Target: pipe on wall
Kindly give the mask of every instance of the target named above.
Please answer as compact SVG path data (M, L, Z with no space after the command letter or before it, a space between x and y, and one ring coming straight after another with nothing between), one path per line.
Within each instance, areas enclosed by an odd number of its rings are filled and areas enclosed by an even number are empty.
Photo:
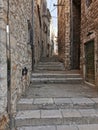
M10 119L9 124L10 130L12 130L12 120L11 105L11 52L10 37L10 32L9 17L9 12L10 8L9 4L9 0L7 0L7 18L6 33L6 50L7 64L7 110L9 117L9 121Z
M32 0L32 41L33 39L31 47L32 51L32 72L34 69L34 61L35 63L34 58L34 4L35 4L34 0Z
M73 69L73 52L74 54L73 49L73 0L70 0L70 69Z

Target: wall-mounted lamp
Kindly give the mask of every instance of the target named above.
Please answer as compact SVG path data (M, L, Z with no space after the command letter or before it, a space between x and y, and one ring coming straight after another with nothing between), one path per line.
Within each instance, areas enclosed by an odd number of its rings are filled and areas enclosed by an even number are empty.
M26 76L28 72L28 70L25 66L22 70L22 76Z

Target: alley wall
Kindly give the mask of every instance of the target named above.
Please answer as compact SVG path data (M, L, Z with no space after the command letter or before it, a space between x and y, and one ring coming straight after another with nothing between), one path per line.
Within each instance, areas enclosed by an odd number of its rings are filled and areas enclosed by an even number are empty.
M9 33L8 35L6 30L7 22L7 17L8 5L7 0L0 0L0 116L2 125L4 126L5 122L7 122L7 120L5 114L9 111L6 111L8 107L8 104L10 104L11 109L11 113L14 115L16 111L16 103L19 97L24 93L26 89L29 85L30 81L30 77L32 68L32 54L30 42L30 37L28 20L32 27L32 0L10 0L9 3L9 27ZM7 78L9 78L7 75L7 52L6 54L8 47L7 49L6 44L8 41L7 36L9 37L9 41L11 46L10 48L11 54L11 60L8 62L11 62L11 84L10 88L9 93L11 97L11 101L9 96L8 98ZM27 70L27 75L22 75L23 69L26 68Z
M81 68L83 71L83 75L85 80L96 85L97 87L98 85L98 1L96 0L90 0L86 2L87 1L83 0L81 2L81 44L82 42L81 47ZM94 42L91 44L95 47L94 48L90 48L89 50L89 59L91 60L95 60L92 62L94 62L92 65L90 61L88 66L88 64L86 64L87 58L86 59L87 51L85 49L87 45L90 45L90 42ZM90 53L91 51L94 51L94 58Z

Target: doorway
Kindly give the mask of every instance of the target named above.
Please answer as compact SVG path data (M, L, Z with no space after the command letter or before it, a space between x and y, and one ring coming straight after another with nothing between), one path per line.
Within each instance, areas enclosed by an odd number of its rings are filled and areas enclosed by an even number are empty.
M94 84L95 82L95 69L94 58L95 60L94 55L94 40L90 41L85 44L85 61L86 59L85 64L85 79L86 81L91 83Z
M70 62L71 63L70 67L73 71L74 70L80 69L80 42L81 44L80 39L81 24L81 0L76 1L78 0L73 0L71 4L71 17L70 21L71 25L70 24L71 28L70 27L71 31L70 29L71 34L71 38L70 41L71 39L70 50L70 54L71 56L70 59L71 57Z

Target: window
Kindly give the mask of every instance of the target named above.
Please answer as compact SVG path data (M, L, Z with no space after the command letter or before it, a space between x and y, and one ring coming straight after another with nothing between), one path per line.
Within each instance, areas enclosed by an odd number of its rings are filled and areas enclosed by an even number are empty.
M88 8L92 2L92 0L86 0L86 4Z
M32 26L30 20L27 20L28 26L28 44L31 44L33 41L33 33Z

